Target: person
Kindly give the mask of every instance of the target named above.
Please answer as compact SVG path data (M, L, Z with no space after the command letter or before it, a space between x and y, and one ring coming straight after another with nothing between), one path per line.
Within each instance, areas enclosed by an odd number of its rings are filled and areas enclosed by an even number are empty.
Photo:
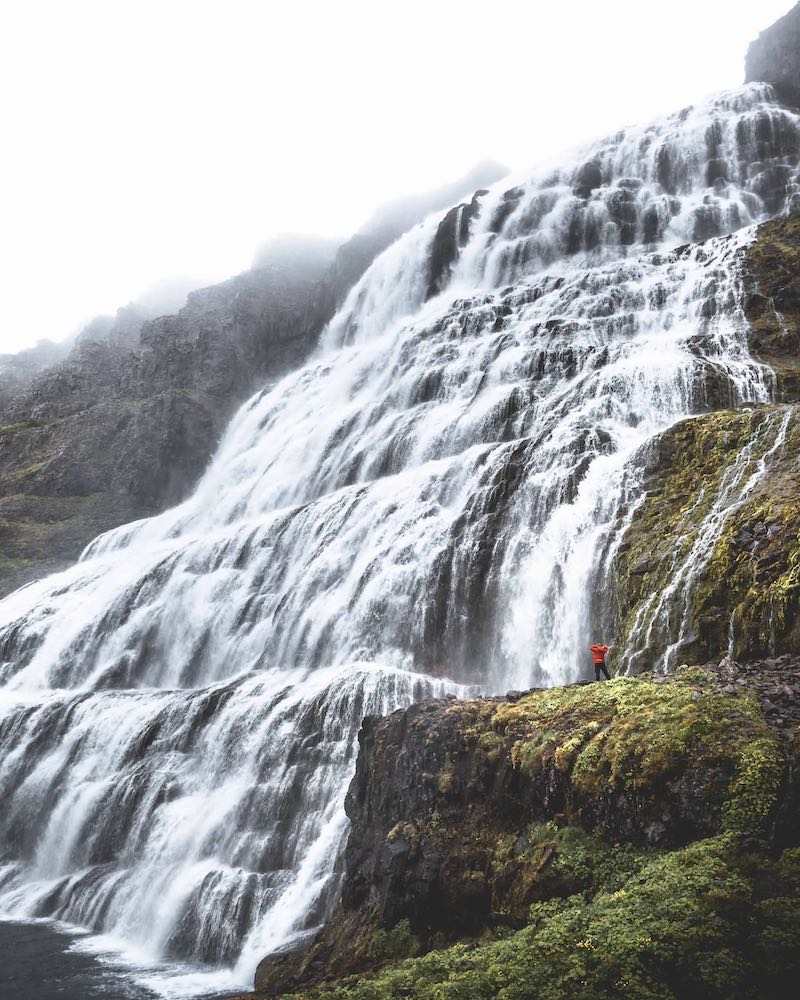
M601 671L607 680L611 679L606 665L605 658L611 647L605 645L593 644L590 648L593 656L596 680L600 681Z

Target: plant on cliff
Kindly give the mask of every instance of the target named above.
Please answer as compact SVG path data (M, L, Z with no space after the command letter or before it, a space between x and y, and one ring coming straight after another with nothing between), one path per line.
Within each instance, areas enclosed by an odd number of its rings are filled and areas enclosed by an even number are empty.
M765 655L797 646L800 602L800 508L797 499L800 476L800 422L795 408L768 406L746 411L722 411L682 422L662 435L655 447L648 477L646 498L634 513L621 545L615 572L619 643L630 648L629 665L635 669L649 668L674 638L674 629L680 620L686 641L681 653L702 659L726 654L732 640L735 657Z
M511 737L511 761L533 776L550 765L569 778L568 807L579 809L587 800L617 790L633 798L666 786L687 772L703 770L707 781L717 775L718 780L708 786L709 831L727 828L760 832L775 808L785 758L757 703L749 697L733 697L703 689L703 671L680 673L678 683L662 684L646 678L619 678L611 682L534 693L514 703L502 703L491 718L493 727Z
M304 992L300 997L330 1000L394 1000L399 997L441 1000L562 1000L567 996L614 999L623 996L644 1000L685 1000L696 997L724 1000L788 996L795 976L800 973L800 870L796 850L787 851L777 863L742 851L734 834L724 834L651 859L617 890L601 890L590 900L583 895L533 904L529 925L517 933L484 943L461 944L386 968L373 978L352 978ZM772 886L766 899L764 885Z

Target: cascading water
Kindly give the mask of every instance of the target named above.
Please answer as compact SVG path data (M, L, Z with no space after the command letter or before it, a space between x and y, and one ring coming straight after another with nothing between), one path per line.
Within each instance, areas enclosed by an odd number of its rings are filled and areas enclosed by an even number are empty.
M583 674L587 639L611 632L600 594L621 524L638 497L641 447L671 423L715 405L770 400L772 376L748 354L737 263L757 221L797 204L800 118L777 105L768 87L749 86L645 128L623 131L555 171L477 196L472 203L417 227L374 263L331 323L315 360L242 406L194 496L172 512L109 532L91 544L75 567L22 589L0 603L0 911L17 917L51 916L114 934L146 956L231 967L230 981L246 983L258 958L317 927L335 895L337 859L346 824L342 808L361 717L472 682L491 690L573 680Z

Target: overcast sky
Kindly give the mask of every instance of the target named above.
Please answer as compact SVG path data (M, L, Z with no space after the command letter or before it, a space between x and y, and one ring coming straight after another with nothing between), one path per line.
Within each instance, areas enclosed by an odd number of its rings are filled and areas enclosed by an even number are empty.
M741 81L747 43L793 5L791 0L678 0L653 4L635 0L483 0L275 2L271 0L3 0L0 16L0 74L3 154L0 158L3 300L0 351L18 349L46 336L58 340L96 313L112 312L162 279L186 277L207 284L247 268L257 245L272 234L289 231L347 236L385 199L445 183L486 157L519 169L624 124L657 116Z

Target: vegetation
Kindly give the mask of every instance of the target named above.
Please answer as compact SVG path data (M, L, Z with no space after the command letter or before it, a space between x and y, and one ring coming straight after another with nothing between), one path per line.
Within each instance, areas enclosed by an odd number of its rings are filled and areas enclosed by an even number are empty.
M749 410L718 412L684 422L667 432L656 444L645 501L635 513L624 539L617 570L618 641L639 648L630 665L637 669L648 668L668 644L684 612L682 587L677 588L668 600L661 620L654 614L659 596L679 577L681 584L688 583L688 621L682 630L694 638L681 650L684 657L702 660L726 655L732 632L734 657L762 656L798 646L800 638L800 414L793 408L767 406ZM764 454L774 447L785 417L789 417L784 442L769 457L769 470L741 497L734 492L711 540L711 547L695 563L691 580L685 579L684 564L735 462L740 461L741 486L751 481Z
M611 682L537 692L517 702L500 704L491 719L493 727L512 735L511 758L515 766L533 775L550 765L569 778L568 809L585 810L587 803L611 790L631 796L651 795L688 771L703 771L707 785L707 811L711 831L729 828L756 833L762 830L775 808L784 760L779 744L764 721L759 705L749 697L730 697L708 688L710 677L701 670L681 670L677 683L662 684L648 678L619 678Z
M555 1000L628 996L645 1000L775 1000L791 994L800 966L800 849L791 837L772 843L800 738L777 734L766 722L757 692L745 684L730 691L720 671L683 667L671 678L644 676L532 692L514 700L475 699L440 704L410 717L402 746L407 768L417 752L433 794L408 797L415 803L383 836L394 849L402 845L416 873L436 857L441 865L439 893L454 906L447 916L453 927L424 928L414 911L391 926L382 925L383 890L368 895L362 910L338 911L326 936L295 966L295 984L309 978L314 983L299 991L284 984L282 995L297 1000ZM488 900L484 923L470 934L455 930L470 899ZM401 748L387 741L387 727L379 752L392 758Z
M693 997L726 1000L789 996L800 967L800 867L797 849L786 851L776 862L743 850L731 833L650 858L625 878L613 877L593 894L578 893L567 898L535 903L530 910L530 923L520 931L459 945L389 966L372 978L353 977L296 995L307 1000L390 1000L411 997L439 1000L559 1000L569 997L617 998L623 996L651 1000L686 1000ZM775 891L764 899L760 886L769 882Z

